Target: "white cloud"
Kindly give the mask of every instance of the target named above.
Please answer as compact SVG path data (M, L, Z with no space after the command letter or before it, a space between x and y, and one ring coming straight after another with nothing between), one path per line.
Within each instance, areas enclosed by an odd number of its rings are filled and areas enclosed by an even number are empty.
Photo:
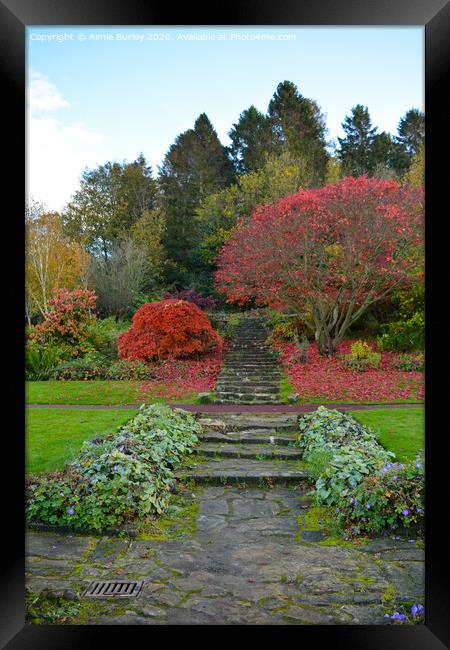
M80 122L65 123L60 119L46 115L44 113L70 106L54 85L42 75L34 72L28 91L27 132L27 196L43 202L49 210L60 210L69 200L78 187L80 176L84 168L98 164L99 153L96 146L103 141L103 134L89 130Z
M68 107L71 105L64 99L56 87L47 77L37 72L32 72L30 76L31 80L27 90L27 98L29 110L33 112L46 112Z

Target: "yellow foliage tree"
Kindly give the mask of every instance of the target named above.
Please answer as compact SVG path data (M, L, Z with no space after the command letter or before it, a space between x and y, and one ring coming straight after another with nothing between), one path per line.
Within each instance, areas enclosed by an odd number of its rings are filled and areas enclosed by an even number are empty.
M413 157L411 165L407 172L405 174L402 180L403 184L410 185L416 187L420 187L424 185L425 181L425 150L423 144L417 152Z
M41 313L44 317L48 309L48 302L55 289L63 288L72 289L78 286L88 287L89 281L90 256L76 243L68 241L63 235L61 218L59 214L54 212L41 212L37 215L28 213L25 220L26 238L26 264L25 268L26 314L29 324L32 316Z

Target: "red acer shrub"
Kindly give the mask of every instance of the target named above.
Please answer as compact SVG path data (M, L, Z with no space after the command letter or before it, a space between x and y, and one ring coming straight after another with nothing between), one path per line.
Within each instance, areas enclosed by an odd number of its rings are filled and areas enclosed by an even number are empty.
M119 358L137 359L147 361L158 358L185 358L209 351L223 344L221 337L212 327L205 313L194 304L181 300L168 299L157 302L147 303L137 310L133 317L131 329L117 337Z
M421 189L399 186L395 181L362 177L345 179L337 183L316 189L303 190L256 210L249 221L242 221L225 244L217 260L216 287L232 302L243 304L253 301L259 304L301 313L307 308L314 322L316 340L321 352L334 351L350 326L375 302L382 299L396 288L405 287L419 280L417 256L423 245L423 193Z

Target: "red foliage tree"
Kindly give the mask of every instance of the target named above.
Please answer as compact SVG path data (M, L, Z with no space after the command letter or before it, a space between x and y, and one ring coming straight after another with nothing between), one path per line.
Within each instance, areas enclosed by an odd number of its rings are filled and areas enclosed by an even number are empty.
M192 303L180 300L167 299L157 302L147 303L137 310L132 319L132 326L130 330L120 335L117 340L118 345L119 357L147 361L158 358L185 358L209 351L216 347L221 347L223 342L220 336L212 327L206 315L202 310Z
M55 291L52 299L48 301L48 310L45 315L45 320L34 328L29 339L45 343L50 342L60 345L68 350L73 357L90 350L91 346L85 344L88 336L87 326L95 317L96 296L95 291L86 290L81 288L70 290L64 288Z
M370 304L381 299L394 289L417 280L417 257L414 253L423 244L423 193L421 189L399 186L395 181L361 177L351 178L317 189L304 190L279 200L271 206L261 206L253 215L249 223L241 222L219 255L215 286L232 302L243 304L253 298L257 303L304 313L306 307L314 324L316 340L321 353L334 351L350 325L360 317Z

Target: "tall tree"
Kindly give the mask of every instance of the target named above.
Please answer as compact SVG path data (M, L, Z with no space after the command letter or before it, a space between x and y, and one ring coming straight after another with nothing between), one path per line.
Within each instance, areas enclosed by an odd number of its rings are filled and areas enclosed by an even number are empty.
M230 152L235 168L237 174L244 174L254 171L258 171L264 164L266 157L271 151L273 147L271 124L269 118L252 105L241 113L239 117L239 121L233 125L228 135L232 142L230 148Z
M26 234L26 265L25 269L26 307L26 315L29 324L34 316L39 314L44 318L48 311L48 305L54 290L63 288L71 289L81 284L86 285L85 279L89 264L89 255L77 244L66 239L63 234L61 216L57 213L37 211L32 206L26 210L25 224Z
M166 273L168 281L183 284L189 269L193 270L195 263L191 258L197 239L197 234L193 217L196 209L205 197L230 185L234 177L232 164L228 157L226 148L222 145L208 117L203 113L196 120L193 128L179 135L167 153L160 170L159 184L161 191L161 204L166 216L166 224L163 240L168 258Z
M287 148L291 153L308 161L314 174L316 184L321 184L325 179L328 156L326 152L325 131L325 119L316 102L301 95L296 85L288 80L279 84L268 106L268 114L272 128L274 143L277 150Z
M357 177L364 174L371 175L375 169L376 163L374 156L374 139L376 134L377 128L373 127L368 109L360 104L351 109L351 116L346 116L342 125L345 134L344 138L338 138L339 146L337 153L342 165L344 174Z
M242 175L238 178L237 183L206 198L196 212L196 219L201 236L199 246L201 257L212 273L215 267L215 259L220 249L228 238L236 224L241 221L248 221L256 207L262 204L270 204L279 198L293 193L312 184L312 178L307 162L285 151L280 155L274 155L266 158L265 164L259 171L255 171Z
M140 155L133 163L108 162L92 170L86 170L82 176L79 189L63 213L64 229L69 236L82 243L95 255L102 255L106 260L112 252L114 245L122 236L126 236L132 226L141 216L145 210L150 210L154 207L156 194L156 184L152 177L152 170L147 164L144 157Z
M304 190L255 211L250 222L238 226L221 251L216 278L218 289L227 296L228 301L243 304L251 300L277 308L287 308L301 314L307 306L314 321L316 340L321 352L334 352L349 327L374 303L382 299L396 288L409 285L420 278L414 274L417 267L416 248L422 246L423 195L420 189L401 187L393 181L362 177L351 178L317 189Z
M401 119L398 126L398 134L397 139L404 147L408 155L412 158L412 156L418 153L420 148L424 145L425 131L425 117L423 113L417 109L409 109Z

